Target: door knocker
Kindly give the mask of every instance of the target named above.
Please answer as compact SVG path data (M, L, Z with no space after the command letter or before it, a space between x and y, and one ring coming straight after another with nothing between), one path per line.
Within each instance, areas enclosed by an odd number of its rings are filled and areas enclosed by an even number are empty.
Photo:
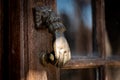
M46 65L44 64L50 63L58 67L61 67L62 66L71 59L71 54L69 46L67 41L65 37L64 38L65 27L62 22L61 18L49 7L48 6L45 6L41 7L35 7L35 25L36 25L35 27L39 29L41 26L39 25L44 24L46 26L53 35L54 37L53 45L54 51L50 53L48 53L42 52L40 58L40 59L42 63L42 64Z

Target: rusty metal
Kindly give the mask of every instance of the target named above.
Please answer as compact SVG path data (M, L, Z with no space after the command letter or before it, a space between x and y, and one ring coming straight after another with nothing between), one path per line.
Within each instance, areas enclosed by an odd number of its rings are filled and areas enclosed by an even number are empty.
M49 7L48 6L45 6L41 7L35 7L35 22L36 26L34 27L39 28L40 28L42 24L45 25L46 25L46 28L47 26L52 33L56 31L56 30L62 32L66 31L65 30L65 27L62 22L61 18Z
M64 33L66 29L62 22L61 18L49 7L47 6L45 6L41 7L35 7L35 19L36 29L40 29L44 27L40 25L46 25L44 26L46 29L47 27L50 32L51 33L52 33L54 38L53 45L54 51L51 53L47 53L43 54L42 52L42 56L40 58L42 59L40 59L43 65L45 65L49 63L50 63L58 67L60 67L64 65L64 64L70 60L71 56L71 54L69 46L65 37L64 38Z

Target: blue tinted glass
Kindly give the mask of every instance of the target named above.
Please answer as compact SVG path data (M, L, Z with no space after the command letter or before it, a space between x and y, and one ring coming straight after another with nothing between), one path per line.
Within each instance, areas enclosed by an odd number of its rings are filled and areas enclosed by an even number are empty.
M60 14L63 20L65 27L66 25L67 31L66 30L65 35L69 43L71 50L72 54L83 55L88 55L92 53L92 14L91 1L89 0L57 0L57 10L58 14Z

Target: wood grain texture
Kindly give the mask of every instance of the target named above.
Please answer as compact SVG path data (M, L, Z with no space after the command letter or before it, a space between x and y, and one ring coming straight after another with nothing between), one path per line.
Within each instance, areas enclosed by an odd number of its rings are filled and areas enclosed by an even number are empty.
M33 0L9 0L9 18L10 16L9 23L9 37L10 35L9 44L9 53L10 51L9 58L9 79L12 80L59 80L59 69L51 65L49 65L46 67L42 66L40 62L39 55L41 51L50 52L54 49L51 48L53 47L52 44L53 37L52 39L52 34L49 33L48 29L42 29L36 30L34 20L33 8L36 6L39 6L48 5L54 8L55 10L55 1L53 0L37 0L39 1Z
M63 67L61 68L64 69L82 69L87 68L85 69L90 68L97 68L97 67L105 65L105 61L101 59L95 58L97 59L88 59L90 58L86 59L76 59L78 58L74 59L70 61Z
M94 35L93 33L94 42L93 42L95 46L94 47L94 51L98 52L99 53L101 58L103 58L104 62L105 62L103 66L103 67L100 68L100 77L101 75L100 80L105 80L105 74L106 76L105 67L104 65L108 63L107 62L105 59L106 54L105 53L105 49L106 51L105 46L105 20L104 5L104 0L92 0L93 4L92 2L93 6L92 4L93 10L93 30L95 33Z
M104 6L104 0L97 0L96 3L96 33L97 31L96 35L98 46L98 51L101 55L101 57L105 59L106 54L105 53L105 19ZM101 68L100 72L100 76L101 74L100 80L105 80L105 74L106 76L105 67L104 65L103 69L101 66L100 70Z
M32 10L35 6L39 6L48 5L54 7L52 8L56 7L51 5L55 5L54 0L40 0L36 1L32 0L28 2L29 6L28 4L28 14L29 12L28 17L29 15L28 20L28 47L29 59L28 63L29 61L29 69L27 77L27 80L55 80L59 79L58 76L57 68L54 67L50 65L46 67L45 67L40 64L39 57L40 52L44 51L45 52L51 52L53 50L52 46L53 48L52 41L53 39L52 36L53 35L48 32L48 29L40 29L36 30L35 28L35 24L33 20L33 15L34 15Z
M21 51L21 40L22 42L21 38L21 34L23 33L20 32L21 30L22 25L21 27L22 22L21 24L20 20L21 16L20 11L20 0L9 0L9 79L12 80L19 80L20 78L20 55L22 54Z
M96 32L97 36L96 34L97 38L98 46L98 50L101 54L104 59L105 55L105 19L104 6L104 1L102 0L97 0L96 3L96 28L97 34Z

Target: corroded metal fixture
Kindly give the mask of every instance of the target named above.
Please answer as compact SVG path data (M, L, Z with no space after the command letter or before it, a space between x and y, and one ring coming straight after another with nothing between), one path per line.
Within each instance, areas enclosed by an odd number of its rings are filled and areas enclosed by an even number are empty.
M43 65L47 65L45 64L50 63L58 67L60 67L64 65L66 63L71 59L71 54L69 46L67 41L65 37L64 38L64 33L66 29L62 22L61 18L49 7L48 6L44 6L42 7L35 7L35 22L36 26L34 26L38 29L41 28L41 25L45 25L46 29L47 27L49 31L53 34L54 38L53 45L54 51L50 53L42 53L40 59Z

